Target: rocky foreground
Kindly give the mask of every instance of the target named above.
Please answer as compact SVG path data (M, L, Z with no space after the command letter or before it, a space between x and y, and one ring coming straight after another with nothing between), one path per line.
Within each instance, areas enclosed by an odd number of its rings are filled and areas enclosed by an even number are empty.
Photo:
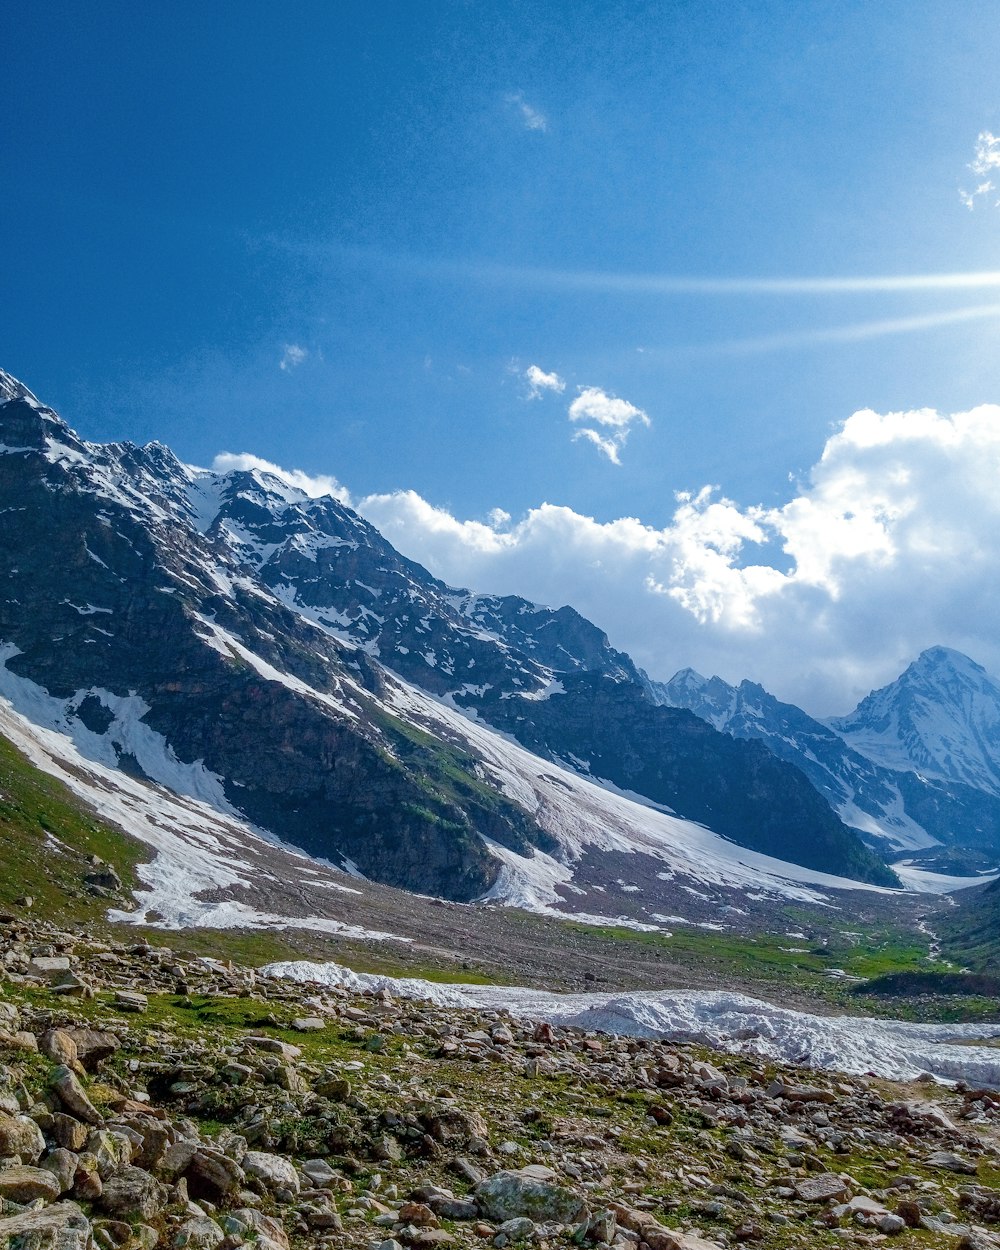
M18 1250L177 1250L335 1248L579 1246L618 1250L701 1250L745 1244L776 1248L880 1243L975 1250L999 1246L1000 1152L1000 1093L829 1076L662 1042L591 1035L507 1016L279 982L240 966L181 958L166 948L101 942L11 915L0 922L3 992L0 998L0 1246Z

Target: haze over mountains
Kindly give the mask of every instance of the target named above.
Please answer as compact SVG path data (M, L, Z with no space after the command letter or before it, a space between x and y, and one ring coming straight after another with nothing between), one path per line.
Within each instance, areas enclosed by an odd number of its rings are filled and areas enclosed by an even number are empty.
M575 610L453 589L398 553L373 526L334 498L310 498L279 476L255 470L217 474L184 465L163 445L87 444L15 379L0 373L0 477L4 538L0 553L0 689L21 716L25 732L56 733L84 758L180 795L345 869L393 886L465 901L484 896L572 913L615 912L624 889L643 894L648 916L674 906L680 889L718 902L728 890L756 900L819 896L826 888L899 885L882 854L946 841L993 852L1000 843L997 732L1000 686L966 658L936 647L841 722L822 724L746 682L736 689L687 671L664 684L654 683Z

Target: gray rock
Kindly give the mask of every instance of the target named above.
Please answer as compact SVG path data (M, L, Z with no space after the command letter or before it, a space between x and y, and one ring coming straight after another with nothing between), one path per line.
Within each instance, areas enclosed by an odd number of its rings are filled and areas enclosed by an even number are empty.
M72 1189L79 1159L76 1153L67 1149L59 1147L50 1152L45 1158L40 1165L44 1169L49 1171L55 1176L61 1187L61 1192L65 1193Z
M61 1202L40 1210L26 1211L0 1220L0 1245L7 1250L92 1250L93 1242L90 1222L75 1202Z
M243 1187L246 1177L244 1170L233 1160L219 1151L206 1147L196 1149L184 1174L191 1196L196 1199L202 1197L214 1202L220 1201Z
M578 1192L538 1175L544 1173L555 1176L549 1169L531 1167L518 1171L501 1171L488 1178L475 1187L475 1197L478 1207L485 1218L500 1222L525 1216L537 1222L575 1223L581 1219L585 1208L584 1200Z
M255 1151L248 1151L243 1158L242 1165L247 1176L257 1178L272 1192L286 1190L297 1195L300 1188L298 1176L294 1166L289 1159L270 1153Z
M166 1191L152 1175L142 1169L126 1166L116 1173L105 1183L102 1195L98 1201L102 1209L112 1216L126 1220L149 1220L160 1211L166 1200Z
M103 1118L91 1102L75 1073L65 1065L59 1065L54 1069L51 1079L52 1086L66 1110L78 1119L90 1124L97 1125L103 1123Z
M222 1229L211 1217L204 1215L187 1220L178 1230L171 1243L175 1247L190 1250L210 1250L224 1240L225 1234Z
M924 1160L927 1166L953 1172L974 1175L977 1171L977 1164L973 1161L948 1151L934 1151Z
M838 1175L829 1173L821 1173L817 1175L795 1182L795 1191L799 1199L806 1202L825 1202L831 1199L841 1198L848 1193L848 1185Z

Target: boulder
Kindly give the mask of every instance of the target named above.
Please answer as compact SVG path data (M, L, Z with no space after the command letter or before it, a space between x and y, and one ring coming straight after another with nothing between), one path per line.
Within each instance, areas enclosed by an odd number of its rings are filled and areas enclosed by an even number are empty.
M796 1182L795 1187L796 1194L801 1201L808 1202L823 1202L844 1197L848 1194L848 1185L840 1176L830 1173L821 1173Z
M68 1112L79 1120L92 1125L103 1124L103 1118L91 1102L75 1073L67 1065L59 1065L52 1072L51 1083L59 1099Z
M66 1201L57 1203L42 1209L23 1212L0 1219L0 1245L7 1250L92 1250L93 1240L90 1222L76 1203Z
M110 1215L128 1221L149 1220L159 1213L167 1198L166 1190L151 1174L139 1168L126 1165L104 1183L103 1191L98 1201L101 1208Z
M298 1194L300 1186L296 1169L289 1159L273 1154L257 1151L248 1151L243 1158L242 1166L247 1176L257 1178L271 1193L283 1190Z
M501 1171L481 1182L475 1189L475 1198L481 1213L486 1219L501 1222L506 1220L524 1217L540 1222L575 1223L581 1219L585 1210L584 1200L579 1193L554 1181L555 1174L549 1169L529 1167L518 1171Z
M0 1157L16 1157L24 1163L35 1164L45 1150L45 1139L36 1123L26 1116L16 1116L0 1113Z
M0 1198L27 1205L39 1199L47 1203L52 1202L59 1198L63 1190L59 1180L52 1172L42 1168L21 1165L17 1165L0 1171Z

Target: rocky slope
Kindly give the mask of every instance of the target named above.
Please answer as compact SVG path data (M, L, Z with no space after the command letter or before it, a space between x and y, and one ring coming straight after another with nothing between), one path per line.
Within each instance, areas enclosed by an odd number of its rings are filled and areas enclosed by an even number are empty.
M278 981L233 964L181 958L168 950L101 942L30 920L23 912L0 919L0 1242L14 1250L153 1250L157 1247L281 1250L421 1246L590 1246L605 1250L711 1250L749 1243L784 1248L878 1244L888 1236L903 1245L981 1250L1000 1245L991 1228L1000 1222L999 1096L989 1089L910 1087L810 1071L649 1038L600 1035L505 1014Z
M864 880L893 884L893 875L830 815L795 769L705 730L695 719L651 704L645 679L600 631L573 612L451 590L399 555L358 516L334 499L311 500L273 476L255 472L220 476L187 467L161 445L86 444L20 384L3 374L0 387L0 497L4 499L5 542L0 554L0 677L23 713L67 734L90 757L213 805L310 852L389 884L465 900L496 887L504 857L546 852L563 861L580 852L541 818L545 800L490 768L461 719L414 713L413 684L530 742L533 749L637 790L649 780L651 798L697 820L717 818L733 841ZM553 724L550 740L538 741L537 725ZM651 732L629 731L633 712ZM617 719L598 714L614 703Z

